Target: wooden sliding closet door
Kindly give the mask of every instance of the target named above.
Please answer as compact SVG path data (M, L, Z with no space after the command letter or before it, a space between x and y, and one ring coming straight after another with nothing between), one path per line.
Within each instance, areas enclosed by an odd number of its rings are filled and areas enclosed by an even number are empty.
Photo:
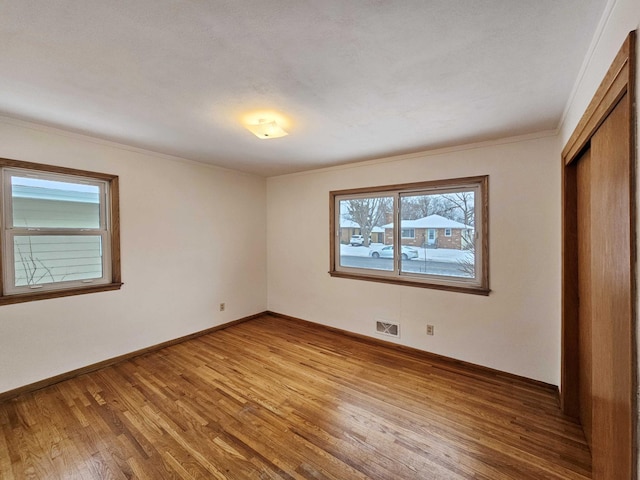
M635 480L637 456L635 441L636 415L636 353L635 334L636 322L635 301L636 297L635 164L634 112L635 58L635 36L633 32L628 38L563 152L563 315L562 406L565 413L580 419L592 452L593 480Z
M633 429L635 415L633 401L633 350L632 309L631 210L631 175L628 143L629 133L629 104L626 94L591 138L591 270L590 274L591 292L590 307L592 315L592 340L591 378L592 398L591 441L595 479L630 479L632 471L630 452L633 448Z

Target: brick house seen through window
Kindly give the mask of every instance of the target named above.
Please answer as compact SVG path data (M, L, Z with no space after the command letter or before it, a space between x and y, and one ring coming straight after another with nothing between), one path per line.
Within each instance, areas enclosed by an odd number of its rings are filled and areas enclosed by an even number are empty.
M473 239L474 231L473 227L434 214L426 217L414 220L403 220L403 227L402 244L416 247L437 248L444 248L462 250L468 248ZM390 245L394 243L393 236L393 223L381 226L385 230L384 241L385 245ZM403 235L405 231L413 233L413 237Z

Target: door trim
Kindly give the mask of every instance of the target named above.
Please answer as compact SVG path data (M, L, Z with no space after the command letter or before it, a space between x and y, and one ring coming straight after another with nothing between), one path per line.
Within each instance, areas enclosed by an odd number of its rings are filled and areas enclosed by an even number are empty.
M635 106L635 67L636 57L635 53L636 39L636 31L630 32L582 117L564 148L562 152L563 166L568 165L577 158L591 137L613 109L625 93L630 93L631 104ZM634 141L630 148L635 148ZM635 116L632 111L631 117ZM636 136L632 132L632 137ZM635 155L635 151L630 152Z
M578 384L576 372L578 367L577 316L578 297L577 286L577 254L574 249L577 228L576 215L576 171L574 162L580 155L592 136L625 93L629 94L630 105L635 106L635 54L636 36L634 31L629 34L584 114L562 152L562 169L563 173L562 190L562 347L560 399L563 412L572 417L578 417ZM636 270L635 209L635 198L631 198L631 223L632 227L631 252L630 263L633 275L632 296L636 298L635 274ZM631 107L630 120L630 140L629 145L632 167L631 171L635 173L635 109ZM631 191L635 192L635 175L631 175ZM633 368L635 377L637 373L637 351ZM633 302L633 316L634 324L636 319L635 302Z

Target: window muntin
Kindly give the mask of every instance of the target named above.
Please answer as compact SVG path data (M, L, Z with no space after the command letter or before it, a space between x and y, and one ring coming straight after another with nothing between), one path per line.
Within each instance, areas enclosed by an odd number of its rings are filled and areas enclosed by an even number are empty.
M113 231L117 229L117 177L80 171L31 163L0 159L0 191L2 234L0 265L1 278L0 305L24 301L120 288L119 267L119 239ZM114 246L118 255L113 255Z
M331 205L334 212L331 240L331 275L344 277L462 291L473 293L488 294L488 176L460 179L346 191L331 192ZM361 227L359 219L368 222L367 231L383 230L385 234L375 237L383 239L384 244L372 244L360 246L356 252L345 247L343 240L346 236L342 231L347 225L354 229ZM385 198L385 207L381 213L369 208L369 215L361 215L358 220L346 210L344 206L357 199L370 199ZM350 257L355 255L359 258L352 261ZM393 248L399 243L400 249Z

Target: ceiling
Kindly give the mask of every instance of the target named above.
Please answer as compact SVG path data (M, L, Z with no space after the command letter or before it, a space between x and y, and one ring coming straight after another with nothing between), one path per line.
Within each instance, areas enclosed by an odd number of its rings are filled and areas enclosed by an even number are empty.
M319 1L257 0L0 0L0 114L180 157L267 176L557 128L607 0L325 0ZM242 127L243 115L260 110L277 112L290 135L278 139L260 140Z

